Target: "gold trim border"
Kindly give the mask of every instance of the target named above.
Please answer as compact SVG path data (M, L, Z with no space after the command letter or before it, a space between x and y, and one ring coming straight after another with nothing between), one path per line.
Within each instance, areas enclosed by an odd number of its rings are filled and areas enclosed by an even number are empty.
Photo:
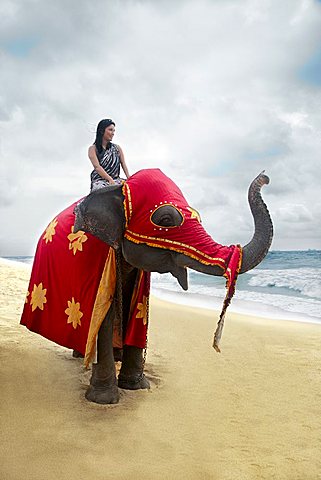
M217 265L225 271L226 269L226 262L222 259L218 257L211 257L201 252L196 249L185 244L179 242L171 241L167 240L168 243L174 243L179 246L176 248L172 247L169 245L160 245L152 242L155 241L166 242L166 239L160 239L151 237L143 236L145 240L138 240L129 234L134 233L127 230L124 235L125 238L133 242L138 244L143 243L153 247L166 249L175 251L179 253L185 254L190 257L195 259L206 265ZM189 250L194 250L195 254L191 253L179 248L180 246ZM197 254L205 257L212 261L207 261L204 259L200 258ZM224 265L223 267L222 262Z

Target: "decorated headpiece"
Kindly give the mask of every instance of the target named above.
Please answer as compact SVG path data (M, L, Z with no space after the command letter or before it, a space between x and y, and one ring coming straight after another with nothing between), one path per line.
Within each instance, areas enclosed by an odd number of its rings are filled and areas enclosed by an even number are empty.
M222 273L227 280L227 293L220 319L219 325L214 342L214 347L219 351L218 344L222 329L225 311L234 293L236 280L241 264L241 247L237 245L225 246L216 243L207 233L202 225L199 213L190 206L178 186L159 169L146 169L138 172L128 179L123 186L123 192L125 197L124 204L126 221L125 238L135 243L148 245L154 247L172 250L192 258L206 265L216 265L222 269ZM155 212L163 205L169 205L177 210L181 221L175 226L168 227L157 225L154 221Z

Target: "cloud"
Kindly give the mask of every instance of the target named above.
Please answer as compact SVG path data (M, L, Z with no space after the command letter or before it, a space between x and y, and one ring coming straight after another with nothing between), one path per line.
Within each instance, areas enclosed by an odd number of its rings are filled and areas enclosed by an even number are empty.
M310 222L313 218L311 211L307 209L305 205L299 204L287 204L279 208L278 212L279 220L287 224L295 223L298 227L300 222Z
M108 115L116 120L116 141L123 146L131 172L148 167L160 167L178 183L192 205L199 209L206 227L213 236L218 235L222 243L247 242L253 227L246 199L248 184L264 168L271 178L271 184L262 191L272 213L276 229L274 248L321 248L320 240L314 232L321 229L319 211L315 204L320 186L318 177L321 131L320 88L312 76L301 74L317 64L321 41L321 4L311 0L280 1L275 0L181 1L176 2L125 0L121 2L97 1L41 2L34 0L3 0L0 9L0 29L2 73L0 83L0 139L2 216L10 229L1 242L0 255L15 253L23 229L26 237L19 253L30 252L35 244L37 231L50 220L49 216L88 192L91 167L85 151L93 140L96 123ZM288 205L302 205L302 211L311 212L291 223L292 210ZM37 213L40 204L47 207Z

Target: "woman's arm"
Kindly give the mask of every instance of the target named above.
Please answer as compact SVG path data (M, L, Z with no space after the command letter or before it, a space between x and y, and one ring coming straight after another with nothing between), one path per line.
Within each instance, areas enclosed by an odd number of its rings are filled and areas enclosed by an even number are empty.
M124 154L120 146L118 145L117 144L118 151L119 149L120 159L121 165L124 172L126 176L126 178L129 178L130 176L125 160Z
M88 150L88 156L93 166L96 171L103 179L107 180L110 184L114 184L115 183L111 176L107 174L105 170L103 169L99 163L96 153L96 149L94 145L91 145Z

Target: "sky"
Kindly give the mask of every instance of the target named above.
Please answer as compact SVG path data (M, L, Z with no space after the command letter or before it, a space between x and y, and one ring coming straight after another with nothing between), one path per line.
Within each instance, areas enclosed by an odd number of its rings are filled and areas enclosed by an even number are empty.
M262 189L262 195L269 209L275 228L272 250L321 249L321 2L316 0L98 0L91 2L84 0L0 0L0 215L2 227L0 234L0 256L33 255L38 239L52 218L76 200L89 193L91 165L87 155L88 146L93 143L97 122L103 118L113 118L116 124L114 142L122 146L131 174L143 168L160 168L179 185L189 203L201 213L203 225L216 241L223 244L247 243L253 234L253 221L247 201L248 185L264 169L270 178L270 184Z

